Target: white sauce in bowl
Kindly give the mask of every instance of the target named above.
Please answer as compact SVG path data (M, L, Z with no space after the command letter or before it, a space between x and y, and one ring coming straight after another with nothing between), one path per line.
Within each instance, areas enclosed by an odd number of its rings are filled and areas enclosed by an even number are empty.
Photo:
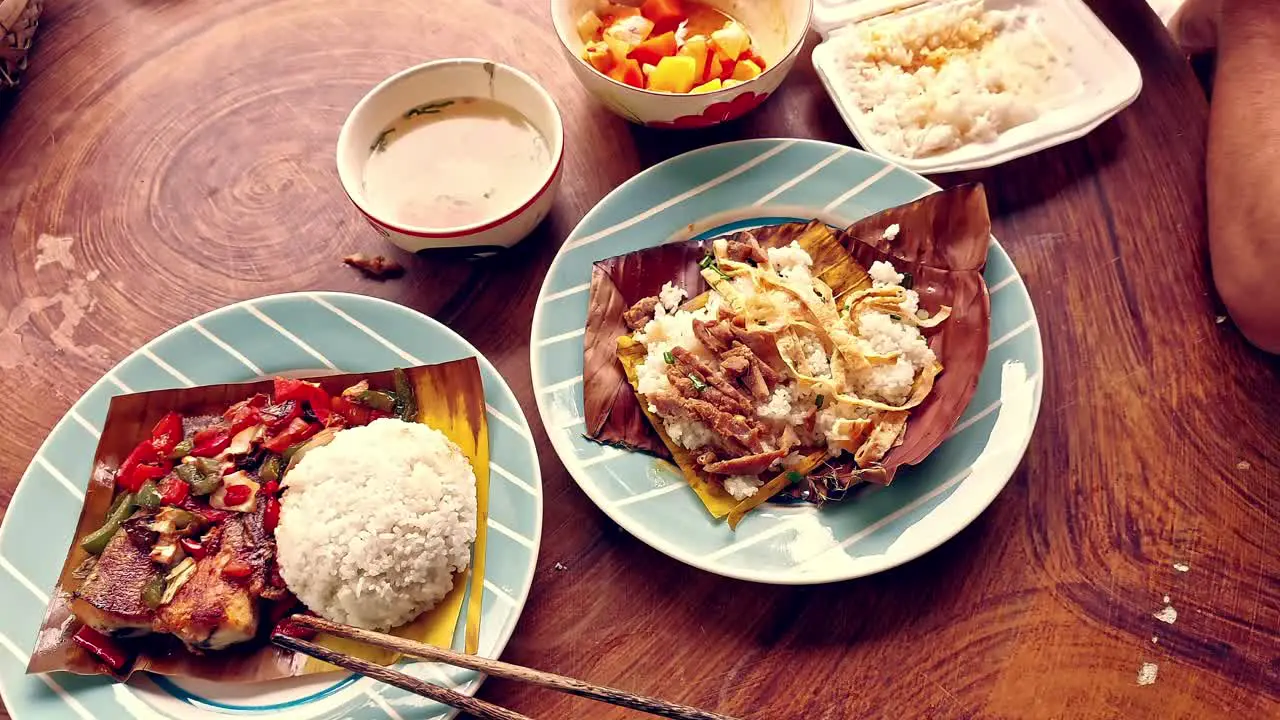
M411 109L377 135L363 170L362 187L371 211L389 222L413 227L446 228L470 225L495 219L518 208L539 190L551 161L548 143L526 117L508 105L486 98L462 97L429 102Z

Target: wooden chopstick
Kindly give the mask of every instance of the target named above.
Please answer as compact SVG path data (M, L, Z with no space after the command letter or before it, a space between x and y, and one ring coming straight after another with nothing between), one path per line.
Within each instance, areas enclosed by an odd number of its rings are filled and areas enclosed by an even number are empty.
M477 656L464 654L393 636L334 623L321 618L307 615L294 615L286 621L295 625L391 650L410 656L479 671L496 677L523 682L614 705L625 707L676 720L737 720L736 718L654 698L594 684L567 677Z
M534 720L525 715L412 677L383 666L337 652L311 642L276 632L271 639L274 644L298 652L425 697L457 709L463 710L482 720Z

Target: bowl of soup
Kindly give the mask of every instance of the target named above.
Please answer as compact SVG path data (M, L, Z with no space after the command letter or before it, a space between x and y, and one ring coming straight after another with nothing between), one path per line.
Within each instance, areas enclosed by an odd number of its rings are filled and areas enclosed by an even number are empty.
M563 162L563 124L554 100L534 79L512 67L484 59L448 59L426 63L402 71L377 85L353 108L340 131L337 148L337 169L342 186L355 206L378 232L400 247L413 252L438 248L467 248L480 256L511 246L530 233L548 213L559 185Z
M568 63L583 86L612 111L635 123L656 128L704 128L738 118L761 104L777 89L796 61L808 29L812 10L812 0L556 0L551 0L551 17Z

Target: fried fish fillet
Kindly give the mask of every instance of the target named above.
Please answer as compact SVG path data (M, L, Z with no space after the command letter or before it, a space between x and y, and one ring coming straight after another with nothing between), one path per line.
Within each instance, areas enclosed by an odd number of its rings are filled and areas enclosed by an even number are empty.
M218 551L197 561L195 573L177 592L171 601L158 609L153 627L155 631L173 634L194 650L217 650L252 639L256 634L260 618L260 597L264 582L264 570L254 526L256 518L242 515L229 519L219 528ZM234 561L247 564L251 571L245 577L231 577L225 573L226 565Z
M143 589L157 575L157 570L148 553L131 541L126 532L118 531L107 544L92 571L74 595L72 610L81 621L106 634L122 636L150 633L155 612L143 602Z

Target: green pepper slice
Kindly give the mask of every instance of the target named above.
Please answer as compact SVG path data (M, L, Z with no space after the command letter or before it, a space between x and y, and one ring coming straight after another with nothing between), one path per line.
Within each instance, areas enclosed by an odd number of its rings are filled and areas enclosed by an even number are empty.
M142 593L142 599L145 604L153 610L157 609L161 604L166 586L165 578L165 574L156 574L144 587Z
M134 501L138 506L145 507L155 507L161 504L162 499L161 494L154 480L146 480L135 495Z
M397 405L398 397L384 391L373 390L369 390L361 393L356 396L357 402L370 408L386 412L395 412Z
M169 455L169 459L174 460L179 460L188 455L194 447L194 443L192 439L184 439L176 445Z
M133 493L125 493L118 498L102 526L81 540L80 545L83 549L92 554L97 555L103 551L121 525L133 512L136 508L135 499Z
M395 368L393 374L396 400L394 412L403 422L416 422L417 412L417 405L413 390L406 373L401 368Z

